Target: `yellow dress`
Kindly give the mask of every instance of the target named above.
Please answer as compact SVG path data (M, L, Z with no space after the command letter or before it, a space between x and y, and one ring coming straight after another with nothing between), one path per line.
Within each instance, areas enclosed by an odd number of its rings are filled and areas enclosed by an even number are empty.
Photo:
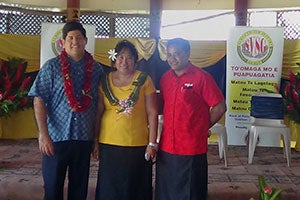
M104 112L101 121L100 135L99 142L105 144L115 145L120 146L147 146L149 139L149 134L148 123L145 104L145 96L155 92L155 88L151 79L148 75L145 82L140 88L138 99L132 108L127 109L122 112L118 112L122 107L118 105L111 105L108 99L105 95L103 90L101 86L99 87L100 93L104 98L105 111ZM115 97L121 101L127 99L135 87L132 83L137 80L138 76L142 72L137 70L134 75L133 80L131 84L123 87L116 87L113 85L111 72L108 77L110 88Z

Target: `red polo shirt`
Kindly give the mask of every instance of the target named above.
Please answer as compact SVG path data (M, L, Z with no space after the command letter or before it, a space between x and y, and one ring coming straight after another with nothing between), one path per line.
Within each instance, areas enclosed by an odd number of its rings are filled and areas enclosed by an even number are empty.
M210 117L209 112L210 108L217 104L224 99L223 95L213 78L209 73L191 64L189 64L184 73L178 77L173 70L169 70L163 75L160 83L160 87L164 105L163 110L164 120L162 134L160 140L160 149L171 154L190 155L202 154L207 152L207 146L208 132L210 124Z

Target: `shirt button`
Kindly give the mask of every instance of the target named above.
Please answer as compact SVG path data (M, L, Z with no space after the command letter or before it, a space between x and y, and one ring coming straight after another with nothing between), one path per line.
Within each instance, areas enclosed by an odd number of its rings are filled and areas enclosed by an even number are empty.
M73 118L75 122L77 119L75 116L74 118Z

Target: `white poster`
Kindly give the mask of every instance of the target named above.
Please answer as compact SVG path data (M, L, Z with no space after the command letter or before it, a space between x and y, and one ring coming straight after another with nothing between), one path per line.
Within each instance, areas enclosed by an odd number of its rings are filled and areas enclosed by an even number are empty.
M64 23L42 23L41 36L41 50L40 67L42 67L45 62L49 59L59 55L62 50L63 49L61 40L62 38L62 29L64 25ZM88 39L87 45L86 46L86 50L93 55L94 51L95 37L95 26L93 25L87 25L83 24L83 25L86 30L86 35Z
M261 92L265 89L276 92L276 86L280 85L281 74L282 70L283 46L283 28L279 27L261 27L257 28L253 27L246 27L235 27L231 30L230 37L227 42L227 55L226 78L226 98L227 110L225 119L225 123L227 130L229 145L246 145L246 138L250 125L249 121L250 117L251 96L255 93ZM271 137L266 134L262 134L258 145L265 146L276 146L278 142L278 138Z

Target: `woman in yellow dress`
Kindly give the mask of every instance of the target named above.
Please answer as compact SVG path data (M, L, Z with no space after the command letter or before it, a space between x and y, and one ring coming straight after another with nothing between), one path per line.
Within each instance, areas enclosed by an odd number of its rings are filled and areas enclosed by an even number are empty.
M96 194L96 199L114 200L118 199L127 200L152 200L152 161L155 157L157 149L156 139L157 135L157 123L158 113L155 89L154 85L151 79L147 74L136 69L136 63L138 59L138 54L136 49L132 43L126 40L122 40L116 46L114 50L110 51L111 54L112 66L116 69L102 78L101 85L99 89L101 97L99 103L100 120L99 142L94 151L95 154L99 153L99 167Z

